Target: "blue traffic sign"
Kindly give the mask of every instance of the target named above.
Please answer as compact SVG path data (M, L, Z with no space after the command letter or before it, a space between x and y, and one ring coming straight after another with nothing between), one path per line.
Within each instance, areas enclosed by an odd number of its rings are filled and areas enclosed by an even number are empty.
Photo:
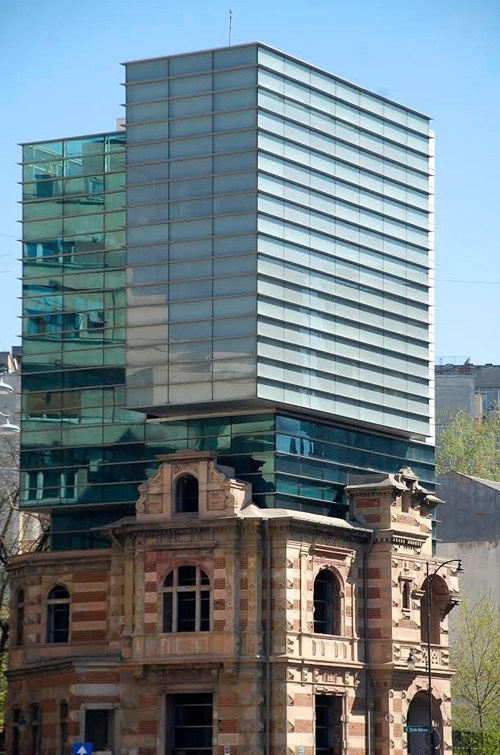
M93 743L78 742L73 744L72 749L72 755L91 755L93 751Z

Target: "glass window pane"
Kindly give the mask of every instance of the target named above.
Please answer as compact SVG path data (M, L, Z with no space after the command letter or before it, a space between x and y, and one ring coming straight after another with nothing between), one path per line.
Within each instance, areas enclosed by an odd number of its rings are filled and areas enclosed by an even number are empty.
M130 124L127 127L127 141L129 145L148 141L165 140L168 138L168 124L162 121L156 123L138 125Z
M257 118L255 110L245 110L243 111L238 111L216 115L214 117L214 131L222 131L248 128L256 125L256 120Z
M206 158L181 160L170 162L169 171L171 179L182 178L192 176L202 176L212 174L212 160L211 156Z
M170 142L170 156L174 159L176 158L207 154L212 152L212 137L199 137L201 138L181 139Z
M256 106L256 91L253 87L249 89L246 89L228 92L218 93L214 94L214 110L218 111L223 110L233 110L241 108L252 107Z
M214 173L218 173L233 172L252 169L256 166L256 152L248 152L246 153L228 155L220 155L214 157Z
M251 65L256 63L257 47L254 45L244 47L237 47L230 49L217 50L213 53L214 63L213 61L214 68L221 68Z
M184 77L177 79L171 79L169 83L169 94L171 97L191 94L208 92L212 90L212 74L199 75L201 76Z
M176 120L170 122L170 135L172 138L189 136L197 134L210 133L212 130L212 115L194 118L187 118Z
M189 55L184 55L177 57L171 58L169 62L170 65L169 72L171 76L201 71L207 71L211 69L211 53L207 52L208 53L200 53Z
M170 103L170 115L172 118L209 113L212 111L212 95L200 95L195 97L185 97L173 100Z
M167 81L158 82L131 86L127 87L127 102L141 102L168 97L167 96ZM127 143L129 139L128 130L127 130Z
M256 69L254 68L245 69L216 73L213 75L214 83L213 88L216 90L247 87L256 84Z
M127 78L127 82L134 82L153 79L166 78L168 74L168 60L165 58L162 59L144 62L130 63L126 66Z
M252 130L248 131L245 131L214 136L214 152L227 152L255 148L256 144L256 130Z

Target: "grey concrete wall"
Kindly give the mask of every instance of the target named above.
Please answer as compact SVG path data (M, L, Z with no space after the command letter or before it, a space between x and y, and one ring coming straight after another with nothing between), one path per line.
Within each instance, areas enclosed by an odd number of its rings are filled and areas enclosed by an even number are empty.
M437 514L439 521L437 528L437 556L444 558L461 558L465 572L462 579L463 593L472 599L487 590L500 606L500 563L498 542L500 534L500 483L493 483L497 488L455 472L449 472L438 477L438 496L446 501Z
M439 543L437 547L437 555L443 559L460 558L465 572L461 578L461 591L471 600L475 600L482 592L488 592L500 607L500 549L497 541L487 542L475 542Z
M438 540L445 542L455 542L498 541L500 537L500 482L497 489L455 472L449 472L438 477L438 496L445 501L445 505L439 508L437 516L439 521L437 532Z

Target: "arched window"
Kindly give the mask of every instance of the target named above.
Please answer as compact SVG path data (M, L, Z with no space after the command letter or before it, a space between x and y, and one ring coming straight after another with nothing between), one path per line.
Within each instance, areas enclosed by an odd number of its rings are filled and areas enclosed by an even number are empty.
M199 567L188 565L176 568L166 576L163 586L163 632L187 632L210 631L210 584L207 574Z
M175 513L193 513L198 512L199 506L199 488L198 481L193 475L185 474L178 478L175 487Z
M424 581L423 587L424 593L421 598L421 632L422 642L428 642L428 631L430 626L430 643L437 645L441 643L441 631L442 611L449 602L449 591L445 581L439 576ZM429 582L431 591L431 608L429 613L428 607L429 603L428 598Z
M50 590L47 600L47 643L65 643L69 642L70 596L68 591L63 585L56 585Z
M331 571L324 569L317 574L314 584L314 632L322 634L341 635L342 619L341 591L339 580Z
M15 617L15 644L18 646L22 645L24 641L24 614L25 602L24 589L18 589L16 594Z
M402 586L402 609L409 611L410 609L410 601L411 591L409 582L405 580Z

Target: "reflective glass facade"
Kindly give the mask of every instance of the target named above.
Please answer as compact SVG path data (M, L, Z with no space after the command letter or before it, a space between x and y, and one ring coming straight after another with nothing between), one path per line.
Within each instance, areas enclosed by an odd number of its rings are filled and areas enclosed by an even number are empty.
M52 548L97 546L105 541L95 529L132 512L139 484L157 467L156 454L188 448L213 451L253 486L255 503L343 516L345 508L342 489L350 472L393 472L409 464L427 485L433 481L433 448L408 436L425 436L428 413L432 237L427 119L269 49L254 45L132 64L127 67L127 131L25 145L23 151L24 235L22 507L52 511ZM147 421L143 409L160 419Z
M248 407L287 406L337 417L343 421L424 437L430 434L432 334L432 141L427 118L261 45L252 45L127 64L127 221L128 227L127 404L166 416L207 407L218 412L236 399Z

